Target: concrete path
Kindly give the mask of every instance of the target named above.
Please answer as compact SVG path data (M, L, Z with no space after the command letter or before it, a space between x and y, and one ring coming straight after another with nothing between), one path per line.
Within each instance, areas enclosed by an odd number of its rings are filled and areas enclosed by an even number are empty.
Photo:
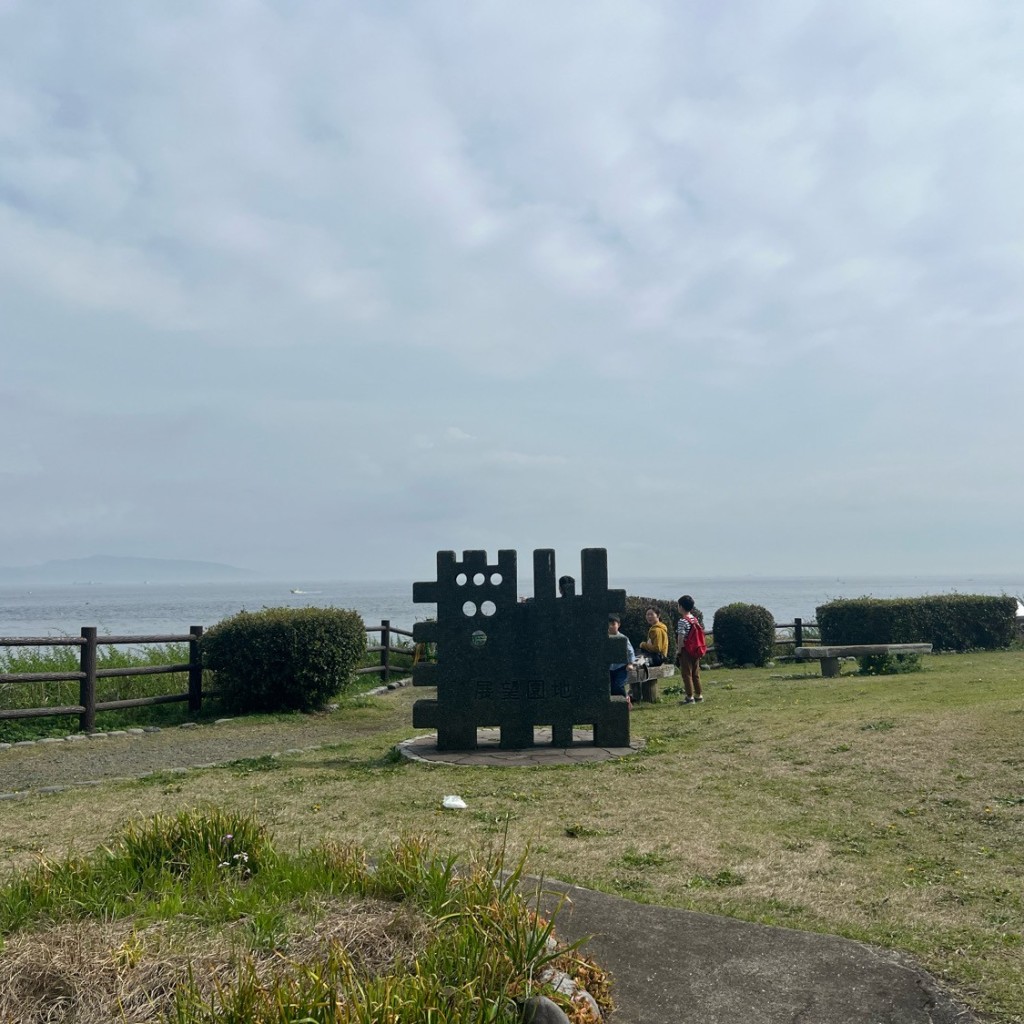
M557 917L557 935L571 941L590 935L585 952L613 974L616 1007L611 1024L973 1024L977 1018L945 994L931 976L900 955L841 938L758 925L715 916L629 901L612 895L545 881L545 888L561 890L569 898Z

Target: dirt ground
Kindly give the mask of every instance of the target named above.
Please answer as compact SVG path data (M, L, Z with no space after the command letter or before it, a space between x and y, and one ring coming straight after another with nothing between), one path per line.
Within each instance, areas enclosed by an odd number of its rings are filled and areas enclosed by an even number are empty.
M104 738L36 744L0 751L0 794L124 778L135 778L151 772L186 768L297 750L339 742L343 738L338 719L331 715L296 715L285 720L273 721L234 719L191 727L173 727L143 734L111 735ZM345 737L352 737L353 725L345 725ZM368 727L371 732L381 727L377 725ZM387 701L389 694L376 699Z

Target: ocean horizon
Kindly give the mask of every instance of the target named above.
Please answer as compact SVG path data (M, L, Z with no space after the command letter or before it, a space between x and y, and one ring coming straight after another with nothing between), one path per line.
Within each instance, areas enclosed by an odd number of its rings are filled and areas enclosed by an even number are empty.
M412 581L292 581L284 582L192 582L136 584L25 584L0 586L0 637L44 637L78 635L83 626L96 626L102 635L158 635L186 633L191 625L209 627L241 610L256 611L271 607L340 607L358 610L367 625L379 625L385 618L398 628L411 629L413 622L434 616L435 606L412 602ZM766 606L778 623L792 622L795 616L813 622L817 606L835 599L868 596L884 598L950 593L1023 596L1024 574L956 575L741 577L611 577L609 585L635 596L672 600L690 592L709 621L718 607L738 601ZM532 582L528 577L519 579L520 596L532 596Z

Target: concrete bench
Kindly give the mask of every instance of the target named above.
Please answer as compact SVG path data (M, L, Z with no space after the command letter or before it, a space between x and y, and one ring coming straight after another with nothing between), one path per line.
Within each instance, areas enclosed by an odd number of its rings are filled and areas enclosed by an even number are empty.
M932 652L932 645L924 643L916 644L884 644L801 647L795 648L794 653L797 660L819 660L821 665L821 676L826 677L836 677L840 675L839 659L845 657L861 657L867 655L896 654L924 654Z
M675 673L675 666L671 663L666 662L659 666L646 665L646 677L642 666L639 676L634 666L630 666L627 671L627 679L630 696L635 702L640 701L650 703L655 703L659 701L658 688L658 679L672 677Z

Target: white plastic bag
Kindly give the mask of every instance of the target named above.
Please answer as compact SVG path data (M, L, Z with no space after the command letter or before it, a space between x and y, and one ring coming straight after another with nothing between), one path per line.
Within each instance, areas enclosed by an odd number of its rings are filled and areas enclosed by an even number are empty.
M463 809L467 808L467 805L463 799L457 795L447 795L443 797L442 806L448 809Z

